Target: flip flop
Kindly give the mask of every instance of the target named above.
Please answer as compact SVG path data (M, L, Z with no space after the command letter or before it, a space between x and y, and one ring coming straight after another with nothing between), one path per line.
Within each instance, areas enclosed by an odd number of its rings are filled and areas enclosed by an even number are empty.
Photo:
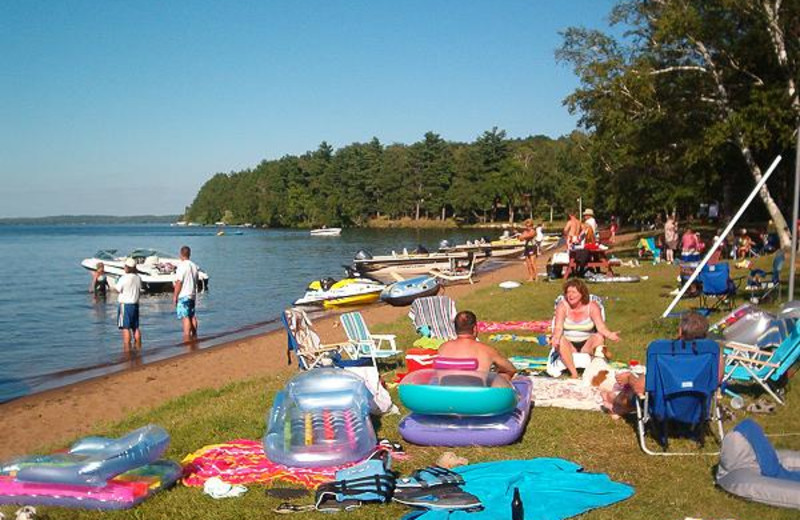
M465 483L462 476L444 467L434 465L418 470L412 473L410 477L402 478L398 478L396 484L396 488L427 488L435 486L450 484L459 485Z
M463 490L459 486L451 484L444 484L431 487L396 489L392 501L408 506L434 510L454 510L477 511L483 508L479 499L474 495Z
M298 505L286 502L284 502L277 507L273 509L273 512L280 514L288 514L292 513L313 511L315 509L315 505Z

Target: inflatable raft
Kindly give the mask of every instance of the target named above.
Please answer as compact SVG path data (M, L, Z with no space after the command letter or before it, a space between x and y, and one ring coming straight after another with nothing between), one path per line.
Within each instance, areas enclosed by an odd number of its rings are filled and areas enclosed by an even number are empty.
M332 368L320 368L299 374L291 379L284 390L276 395L270 415L268 429L263 441L265 451L270 460L284 465L296 467L325 467L336 466L363 459L376 447L377 440L369 415L371 396L362 379L344 370Z
M433 276L421 276L405 280L396 282L388 286L381 292L380 297L381 300L393 306L404 306L409 305L416 299L421 297L434 296L441 290L440 280Z
M94 509L125 509L133 507L153 494L175 483L182 476L182 467L177 463L159 459L169 445L169 436L166 431L156 425L148 425L120 438L89 437L77 442L67 452L48 455L23 457L0 464L0 504L48 505Z
M435 416L412 413L400 422L399 431L402 437L407 441L415 444L429 446L497 446L511 444L520 438L525 428L530 415L533 382L528 378L518 378L513 380L513 387L519 397L512 412L496 416L482 417L469 417Z

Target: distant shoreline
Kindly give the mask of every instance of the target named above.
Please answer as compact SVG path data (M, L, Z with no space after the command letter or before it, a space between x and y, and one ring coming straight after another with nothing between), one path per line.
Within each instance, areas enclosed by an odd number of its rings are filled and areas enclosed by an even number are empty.
M59 215L57 216L31 217L8 217L0 218L0 225L74 225L97 224L170 224L178 221L181 215L148 215L126 216L98 215Z

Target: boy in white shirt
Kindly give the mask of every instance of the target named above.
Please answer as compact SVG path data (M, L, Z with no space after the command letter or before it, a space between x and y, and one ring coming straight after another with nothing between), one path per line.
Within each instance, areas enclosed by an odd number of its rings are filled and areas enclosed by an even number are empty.
M131 348L131 338L134 338L134 346L137 350L141 348L141 332L139 322L139 300L141 289L141 279L136 271L136 261L132 258L128 258L125 262L124 267L125 273L117 281L114 286L115 290L119 293L118 300L118 327L122 332L124 352L129 353Z

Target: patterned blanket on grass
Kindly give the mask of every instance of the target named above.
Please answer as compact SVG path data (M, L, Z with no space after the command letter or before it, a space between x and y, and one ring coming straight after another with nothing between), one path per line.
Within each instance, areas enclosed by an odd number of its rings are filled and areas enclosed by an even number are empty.
M539 335L535 336L531 335L525 335L509 334L493 334L488 337L489 341L500 342L513 342L534 343L544 347L548 344L546 335Z
M534 332L546 332L550 329L551 321L514 321L494 322L478 321L478 333L495 332L500 332L514 330L522 330Z
M182 461L185 471L183 481L185 486L202 487L206 480L212 477L218 477L229 484L250 484L254 483L267 484L279 480L283 482L300 485L312 489L323 483L332 481L337 470L347 466L319 468L294 468L272 462L266 457L262 443L258 441L243 439L238 439L227 443L206 446L186 456Z
M583 410L601 410L602 399L598 387L585 386L581 380L545 377L541 377L531 377L533 384L533 391L535 406L540 407L553 407Z

